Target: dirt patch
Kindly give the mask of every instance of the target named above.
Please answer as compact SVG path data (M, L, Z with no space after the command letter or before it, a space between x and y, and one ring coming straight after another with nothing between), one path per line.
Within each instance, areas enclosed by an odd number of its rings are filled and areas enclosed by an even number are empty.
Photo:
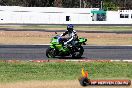
M34 31L0 31L0 44L49 44L52 37L56 35L55 32L50 32ZM88 39L88 40L87 44L92 45L131 45L132 43L132 34L124 34L108 33L80 33L78 32L79 37L84 37ZM58 34L61 34L61 32L58 32Z
M24 82L10 83L0 84L0 88L84 88L79 84L80 83L76 80L72 81L30 81ZM87 86L87 88L132 88L132 86Z

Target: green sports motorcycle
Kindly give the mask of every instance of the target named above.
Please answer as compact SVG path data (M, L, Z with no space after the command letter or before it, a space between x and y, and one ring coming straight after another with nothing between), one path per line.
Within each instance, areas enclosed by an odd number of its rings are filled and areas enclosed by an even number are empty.
M74 45L70 44L69 43L66 47L64 44L65 41L62 39L64 38L62 38L58 35L56 35L56 36L52 38L50 43L51 43L50 47L46 50L46 56L49 58L55 58L57 56L62 56L60 57L68 56L72 56L72 58L81 58L82 54L83 56L84 48L80 45L85 45L87 40L88 39L83 38L79 38L76 40Z

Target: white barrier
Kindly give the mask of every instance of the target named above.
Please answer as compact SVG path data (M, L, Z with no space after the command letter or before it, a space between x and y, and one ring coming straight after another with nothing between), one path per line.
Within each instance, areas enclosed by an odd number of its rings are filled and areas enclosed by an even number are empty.
M90 12L93 10L99 10L99 8L66 8L48 7L28 7L10 6L0 6L0 24L132 24L132 17L131 19L132 12L131 10L125 11L107 11L106 16L106 21L92 21L92 15L94 15ZM129 14L129 18L120 18L120 14ZM67 16L68 17L69 20L66 20Z

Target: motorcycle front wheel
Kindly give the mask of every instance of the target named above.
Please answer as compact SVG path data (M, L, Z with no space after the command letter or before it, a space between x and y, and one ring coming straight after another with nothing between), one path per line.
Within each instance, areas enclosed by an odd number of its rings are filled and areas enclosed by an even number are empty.
M56 50L54 48L50 48L50 46L46 51L46 56L49 58L55 58L56 54Z
M81 58L83 54L84 50L85 49L81 46L77 46L77 48L76 46L72 54L72 58Z

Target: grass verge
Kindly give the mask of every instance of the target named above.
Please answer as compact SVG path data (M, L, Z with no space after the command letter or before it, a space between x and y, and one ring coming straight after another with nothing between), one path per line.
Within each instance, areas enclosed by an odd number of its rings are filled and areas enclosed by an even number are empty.
M39 80L74 80L78 79L79 76L81 76L81 68L84 67L89 73L89 78L94 79L107 79L112 78L117 79L121 78L132 79L132 63L122 62L105 62L107 63L101 62L91 62L87 63L83 62L66 62L62 63L58 62L40 63L35 63L27 62L23 61L23 62L10 63L6 62L0 62L0 82L4 83L11 82L22 81Z
M49 44L51 40L52 37L56 35L54 32L45 32L29 31L0 31L0 44L26 44L24 45L29 44ZM90 45L132 45L132 34L122 34L108 33L110 34L104 33L78 33L79 38L80 37L83 37L88 39L87 44ZM60 34L63 32L58 32L58 34Z
M75 24L75 29L78 30L93 31L132 31L132 27L130 26L76 26ZM36 29L35 30L39 29L40 31L40 29L43 30L47 29L48 30L66 30L66 25L24 25L26 26L20 25L15 25L9 26L11 25L7 26L9 25L5 26L0 26L0 28L8 28L20 30L19 29L23 30L21 29L30 29L28 30L32 29Z

